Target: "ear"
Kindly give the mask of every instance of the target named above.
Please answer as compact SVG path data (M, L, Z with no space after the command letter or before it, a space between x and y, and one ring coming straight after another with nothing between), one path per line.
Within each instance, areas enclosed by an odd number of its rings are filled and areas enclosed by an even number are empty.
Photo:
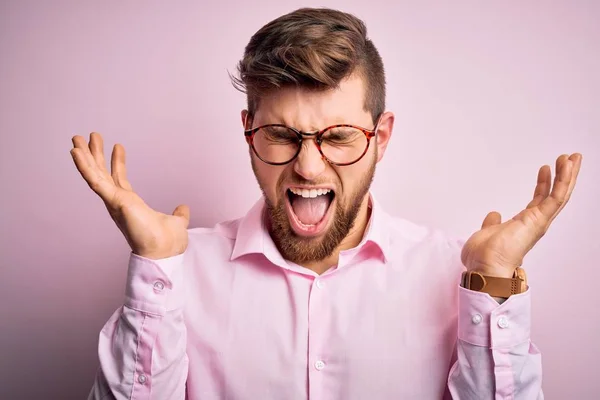
M245 130L250 129L251 125L251 118L248 110L242 110L241 113L241 119L244 129Z
M376 143L378 151L378 157L377 162L381 161L385 153L388 143L391 138L393 129L395 115L391 112L384 112L381 116L379 120L376 137Z

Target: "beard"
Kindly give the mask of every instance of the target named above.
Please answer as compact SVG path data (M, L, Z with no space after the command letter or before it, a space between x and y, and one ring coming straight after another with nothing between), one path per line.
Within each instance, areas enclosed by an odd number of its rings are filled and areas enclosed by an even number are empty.
M259 180L259 183L266 203L265 216L268 230L276 246L283 257L287 260L300 265L322 260L332 255L335 250L349 233L354 225L362 203L369 190L375 174L377 155L376 151L367 172L362 176L358 185L353 193L348 193L344 196L340 193L335 192L335 208L331 225L325 233L318 237L303 237L296 234L290 224L286 209L286 193L278 199L277 203L273 203L267 196ZM313 184L317 182L305 180L294 172L290 180L297 184ZM284 177L283 175L276 186L280 187ZM254 160L251 161L257 177L254 165Z

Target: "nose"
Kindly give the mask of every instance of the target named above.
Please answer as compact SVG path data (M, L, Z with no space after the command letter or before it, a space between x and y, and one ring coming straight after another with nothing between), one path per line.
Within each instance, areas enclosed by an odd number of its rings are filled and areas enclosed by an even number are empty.
M314 138L304 138L300 152L294 162L294 171L307 180L313 180L324 172L326 168L326 162L319 151Z

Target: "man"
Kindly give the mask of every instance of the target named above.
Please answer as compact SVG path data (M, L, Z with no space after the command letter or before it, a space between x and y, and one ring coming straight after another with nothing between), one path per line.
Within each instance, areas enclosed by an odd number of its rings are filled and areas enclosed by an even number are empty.
M385 81L382 61L361 20L336 10L301 9L276 19L259 30L248 43L234 83L248 94L248 108L241 115L253 170L264 196L242 219L222 223L212 228L187 229L190 209L182 204L169 216L153 210L136 195L126 177L124 148L117 144L112 152L111 173L106 170L101 135L92 133L88 144L81 136L74 136L72 156L84 179L101 198L131 247L125 304L114 313L101 332L99 342L100 367L90 398L167 399L541 399L541 356L530 340L530 295L521 266L524 255L538 242L570 197L582 162L580 153L557 158L554 185L548 165L540 169L533 199L522 212L502 224L500 215L492 211L466 243L446 238L443 234L387 215L369 191L377 162L383 158L393 130L394 114L385 111Z

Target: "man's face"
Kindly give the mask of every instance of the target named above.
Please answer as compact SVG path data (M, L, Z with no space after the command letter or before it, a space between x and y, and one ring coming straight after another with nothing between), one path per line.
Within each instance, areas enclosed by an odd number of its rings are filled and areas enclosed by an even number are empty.
M373 178L377 161L382 157L394 118L386 113L381 127L384 131L379 140L372 138L368 152L357 162L348 166L335 166L323 159L313 139L305 138L299 156L287 165L277 166L264 163L251 151L252 167L265 198L268 228L275 243L285 259L300 264L322 260L332 254L352 228L360 209L366 205L366 196ZM314 91L293 87L282 88L262 98L252 123L253 127L269 124L283 124L305 132L313 132L335 124L350 124L369 129L374 129L371 114L364 109L364 80L358 76L352 76L340 83L338 88L325 91ZM242 118L247 116L243 111Z

